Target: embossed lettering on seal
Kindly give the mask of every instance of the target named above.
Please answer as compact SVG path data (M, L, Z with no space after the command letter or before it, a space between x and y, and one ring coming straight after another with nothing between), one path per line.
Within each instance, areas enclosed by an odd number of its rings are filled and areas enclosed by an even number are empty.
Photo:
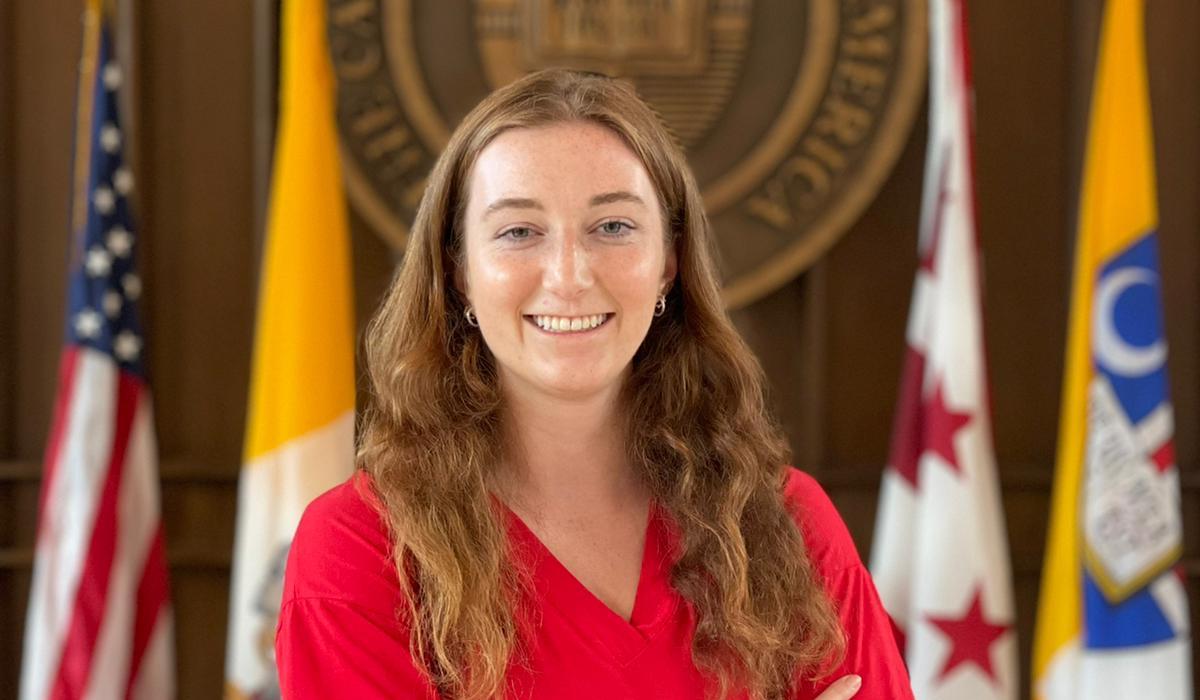
M785 284L831 246L873 198L906 141L925 81L925 0L371 0L330 0L329 26L331 50L339 84L338 113L348 191L363 218L400 250L428 173L454 125L490 91L531 71L554 65L594 71L629 80L660 115L693 164L717 238L728 304L742 306Z

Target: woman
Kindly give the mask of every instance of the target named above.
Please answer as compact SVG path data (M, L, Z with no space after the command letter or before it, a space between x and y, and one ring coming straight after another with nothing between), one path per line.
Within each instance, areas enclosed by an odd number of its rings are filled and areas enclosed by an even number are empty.
M654 114L625 83L601 76L553 69L531 75L490 95L460 124L430 176L402 266L367 334L366 362L373 391L363 422L356 476L308 506L291 549L275 648L285 697L512 698L901 698L912 696L885 614L843 524L815 481L788 466L784 440L764 408L762 372L724 312L699 191L681 153Z

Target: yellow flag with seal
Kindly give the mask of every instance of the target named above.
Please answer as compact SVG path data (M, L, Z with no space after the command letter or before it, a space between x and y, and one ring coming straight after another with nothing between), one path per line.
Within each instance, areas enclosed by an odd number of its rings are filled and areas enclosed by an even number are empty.
M325 4L319 0L284 0L281 10L280 104L261 273L243 469L241 473L226 655L226 698L278 697L273 645L287 553L296 526L307 503L351 474L354 456L354 330L349 237L334 114L335 84L325 39Z

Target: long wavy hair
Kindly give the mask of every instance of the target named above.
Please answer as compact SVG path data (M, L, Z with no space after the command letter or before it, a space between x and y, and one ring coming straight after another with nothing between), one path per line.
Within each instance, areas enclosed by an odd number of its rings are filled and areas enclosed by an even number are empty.
M404 260L366 334L366 364L371 387L356 460L370 474L394 543L393 558L404 594L398 613L410 628L413 658L445 696L470 700L503 696L506 669L522 657L529 580L508 549L505 523L488 487L507 451L502 423L504 401L494 359L477 330L466 323L454 278L463 261L463 217L471 169L482 149L504 130L578 121L600 124L618 134L644 165L658 193L668 241L677 253L678 275L668 294L666 313L653 321L622 389L627 457L681 534L670 582L697 613L691 655L720 698L743 689L756 699L784 698L799 677L819 677L839 659L845 645L835 612L816 575L782 489L788 453L784 438L765 406L763 371L729 319L722 303L709 226L695 179L664 124L627 83L598 74L546 69L493 92L462 121L433 168L411 230Z

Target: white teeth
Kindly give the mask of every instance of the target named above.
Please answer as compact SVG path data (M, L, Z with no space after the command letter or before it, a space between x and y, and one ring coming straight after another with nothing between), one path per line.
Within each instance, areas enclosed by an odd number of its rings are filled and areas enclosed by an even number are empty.
M539 315L533 317L534 323L542 329L553 332L575 332L594 329L603 323L607 317L606 313L588 316L576 317L566 317Z

